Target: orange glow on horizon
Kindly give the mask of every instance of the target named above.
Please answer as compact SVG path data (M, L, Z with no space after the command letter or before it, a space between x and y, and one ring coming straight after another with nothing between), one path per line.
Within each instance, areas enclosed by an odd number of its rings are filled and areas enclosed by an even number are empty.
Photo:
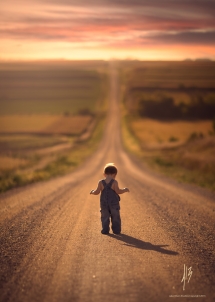
M22 44L12 41L7 41L7 43L3 43L0 47L0 60L38 60L49 59L81 60L94 60L98 59L107 60L114 58L115 59L128 59L151 60L178 60L202 58L208 58L215 59L214 52L214 47L210 46L201 46L203 45L196 46L172 45L167 47L166 45L160 45L156 47L132 47L132 45L126 48L102 47L96 46L91 43L86 43L81 48L78 44L76 45L65 42L55 42L49 43L45 42L41 43L31 42L27 42ZM14 53L14 48L17 51Z

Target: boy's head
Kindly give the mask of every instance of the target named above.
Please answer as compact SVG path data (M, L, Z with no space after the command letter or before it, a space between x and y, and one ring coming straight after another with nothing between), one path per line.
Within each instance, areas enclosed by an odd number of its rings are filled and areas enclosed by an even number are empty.
M109 163L105 165L104 170L104 174L107 175L116 175L118 171L117 170L116 165L115 167L114 163Z

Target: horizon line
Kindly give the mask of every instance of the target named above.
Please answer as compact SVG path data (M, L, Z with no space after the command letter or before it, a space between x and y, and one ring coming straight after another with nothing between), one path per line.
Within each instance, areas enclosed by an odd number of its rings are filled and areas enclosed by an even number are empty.
M131 61L150 62L193 62L200 61L215 62L215 59L209 58L199 58L193 59L189 58L183 59L174 59L170 60L164 59L149 59L129 58L125 58L121 59L117 58L103 59L77 59L67 59L63 58L57 59L59 58L53 59L54 58L50 59L45 58L43 59L0 59L0 63L16 63L21 62L25 63L32 62L73 62L92 61L100 62L119 61Z

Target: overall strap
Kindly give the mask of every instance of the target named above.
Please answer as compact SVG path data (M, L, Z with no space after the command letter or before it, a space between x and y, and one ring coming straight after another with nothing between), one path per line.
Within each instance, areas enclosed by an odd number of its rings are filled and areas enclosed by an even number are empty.
M114 181L114 179L110 179L112 180L107 184L110 188L111 187Z
M102 180L102 183L105 188L107 184L106 184L105 180Z
M110 179L112 180L108 183L105 182L105 180L102 180L102 183L104 187L108 186L111 187L114 181L114 179Z

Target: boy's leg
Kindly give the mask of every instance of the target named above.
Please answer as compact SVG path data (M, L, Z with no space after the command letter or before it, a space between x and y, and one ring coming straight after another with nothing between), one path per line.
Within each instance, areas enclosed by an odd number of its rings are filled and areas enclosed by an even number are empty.
M120 211L120 207L118 206L114 206L116 207L111 207L111 213L112 229L113 233L118 234L121 232L121 224Z
M100 210L101 214L102 229L101 232L103 234L108 234L110 229L109 227L110 221L110 212L108 208L103 208Z

